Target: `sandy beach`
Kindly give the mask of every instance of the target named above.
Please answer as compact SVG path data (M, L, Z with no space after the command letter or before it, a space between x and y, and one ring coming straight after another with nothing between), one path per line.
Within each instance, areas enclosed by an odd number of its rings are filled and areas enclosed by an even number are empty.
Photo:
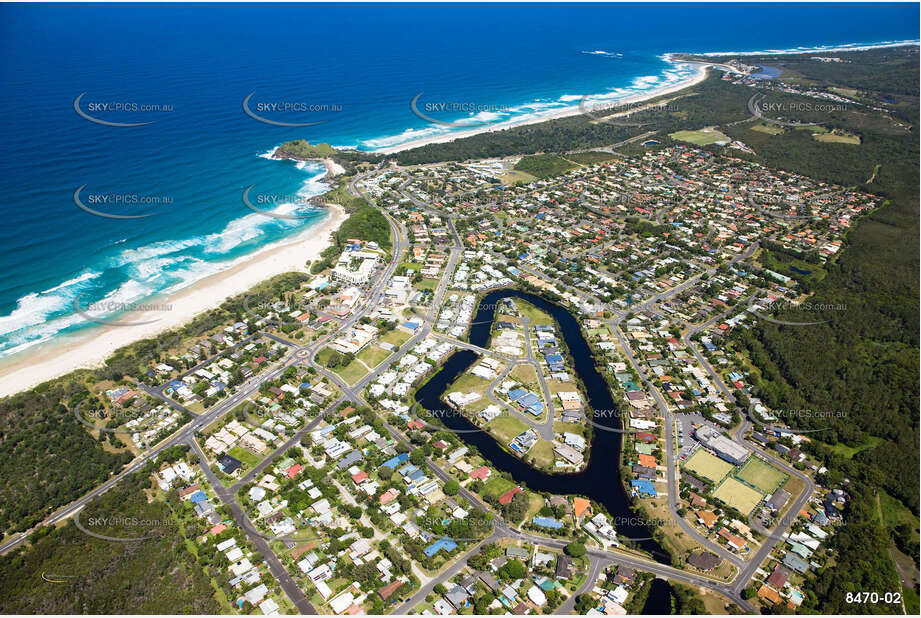
M117 318L119 322L150 322L131 326L102 326L38 346L13 357L0 364L0 396L7 396L78 369L98 366L117 349L131 343L182 325L200 313L216 307L227 298L242 293L270 277L286 272L305 272L305 263L318 257L321 251L331 244L330 233L336 230L346 217L344 211L338 205L328 204L329 214L318 226L314 226L293 238L256 252L244 261L166 297L156 297L144 302L152 305L169 306L169 310L142 311L125 314Z
M327 172L326 178L331 178L339 175L345 173L345 169L339 164L330 158L323 158L322 162L326 168Z
M412 140L395 146L378 149L373 152L384 154L390 154L435 143L445 143L479 134L500 131L511 128L544 122L556 119L578 115L585 113L578 105L572 105L538 116L475 127L468 130L454 132ZM679 91L702 82L707 78L707 68L712 64L689 61L673 61L677 64L691 65L696 67L695 73L687 78L668 86L643 92L618 99L602 100L605 105L616 105L620 106L635 105L644 101Z

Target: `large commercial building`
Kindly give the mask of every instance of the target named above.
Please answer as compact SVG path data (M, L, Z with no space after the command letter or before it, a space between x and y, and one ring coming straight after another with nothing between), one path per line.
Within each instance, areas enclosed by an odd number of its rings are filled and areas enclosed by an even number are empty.
M719 457L724 460L735 465L741 464L749 457L750 453L747 449L727 438L713 428L706 426L701 426L695 430L695 435L697 439L702 445L711 450Z

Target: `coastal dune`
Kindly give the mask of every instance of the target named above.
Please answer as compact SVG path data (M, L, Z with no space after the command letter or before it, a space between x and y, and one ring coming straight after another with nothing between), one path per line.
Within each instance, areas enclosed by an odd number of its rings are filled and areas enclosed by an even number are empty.
M304 272L306 261L318 258L320 253L331 244L330 234L338 229L346 215L341 207L334 204L326 204L329 214L321 223L280 244L258 251L244 261L225 270L205 278L186 288L170 295L152 298L145 303L170 309L129 312L117 318L118 323L149 322L145 324L117 326L100 326L41 345L4 361L0 366L0 396L7 396L27 389L80 368L99 367L115 350L134 342L183 325L199 314L216 307L229 297L243 293L270 277L287 272Z

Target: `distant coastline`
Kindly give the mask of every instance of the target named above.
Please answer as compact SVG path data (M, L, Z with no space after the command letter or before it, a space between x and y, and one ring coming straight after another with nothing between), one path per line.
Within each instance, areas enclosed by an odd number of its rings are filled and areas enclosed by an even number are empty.
M687 66L697 67L694 74L676 82L622 97L611 96L602 92L586 95L586 101L594 103L632 105L677 91L697 84L706 79L706 67L718 64L699 60L699 58L734 56L783 55L855 51L914 45L921 45L921 40L902 40L873 43L862 43L822 46L803 47L775 50L732 52L671 52L662 54L660 58L674 67ZM367 152L379 154L392 154L436 143L445 143L479 134L499 131L516 127L542 123L551 120L584 114L579 105L571 105L542 113L537 113L490 124L421 137L389 146L371 148ZM368 142L388 141L399 136L385 136ZM583 52L594 54L601 52Z
M875 43L860 43L836 45L804 47L775 50L747 51L705 52L685 52L678 54L669 54L673 56L679 55L686 56L707 57L740 56L785 55L792 55L812 53L846 52L851 51L864 51L873 49L908 46L921 46L921 40L915 39L897 41L887 41Z

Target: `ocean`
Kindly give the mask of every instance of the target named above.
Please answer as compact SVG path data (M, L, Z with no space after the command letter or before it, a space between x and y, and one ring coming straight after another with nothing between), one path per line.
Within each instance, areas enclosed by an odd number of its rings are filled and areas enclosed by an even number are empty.
M252 252L308 230L326 215L305 202L325 189L323 166L269 159L273 147L294 138L371 151L467 128L472 124L532 118L577 103L584 94L615 98L662 87L688 76L692 69L665 62L663 53L787 50L918 40L918 5L903 4L504 5L315 5L18 5L0 4L0 184L5 224L0 231L0 358L8 358L75 331L98 326L80 313L104 318L152 297L176 291L247 258ZM242 198L249 187L250 205L283 217L254 213Z

